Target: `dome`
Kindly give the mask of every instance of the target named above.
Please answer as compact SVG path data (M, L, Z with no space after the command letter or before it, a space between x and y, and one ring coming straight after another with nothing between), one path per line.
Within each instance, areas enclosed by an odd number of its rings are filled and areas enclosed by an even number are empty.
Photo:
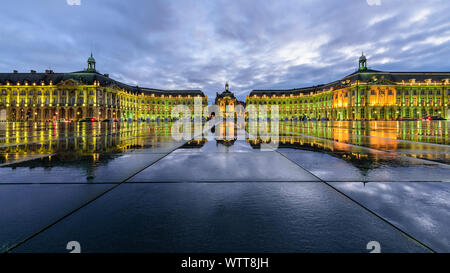
M359 59L359 61L366 61L366 58L363 53Z
M88 63L92 63L96 61L95 60L91 52L91 55L88 59Z

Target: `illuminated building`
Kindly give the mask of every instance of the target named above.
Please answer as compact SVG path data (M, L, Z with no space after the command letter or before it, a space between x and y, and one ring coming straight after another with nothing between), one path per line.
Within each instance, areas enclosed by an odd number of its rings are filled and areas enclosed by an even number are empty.
M219 107L222 114L223 118L232 117L232 118L236 118L240 116L243 117L245 109L244 108L245 106L243 102L238 101L234 95L230 90L229 92L229 86L227 82L225 85L225 90L219 94L219 93L216 92L215 104Z
M312 119L349 120L392 120L402 117L418 119L428 116L437 116L445 118L450 118L449 106L450 102L450 72L385 72L368 69L366 56L362 55L359 60L359 65L357 71L339 80L330 83L309 87L285 90L253 90L246 99L246 105L254 105L258 110L263 105L267 106L268 115L270 115L270 106L279 105L279 116L281 120L296 120L304 118ZM261 116L261 112L256 113Z
M156 120L171 120L171 109L176 105L187 105L194 116L194 98L201 98L203 105L207 105L208 99L201 90L161 90L128 85L111 79L108 74L100 74L95 68L96 63L92 53L88 60L88 68L82 71L70 73L54 73L51 69L41 73L32 70L28 73L0 73L0 120L15 121L43 121L64 119L76 121L85 118L96 118L101 120L106 118Z
M83 123L35 122L31 125L26 123L9 122L0 124L0 130L4 133L4 137L0 140L0 165L20 162L26 158L24 165L33 164L33 158L46 160L47 156L52 162L67 161L90 158L97 161L99 157L108 158L113 154L129 152L158 146L162 143L169 143L173 141L172 134L172 124L163 122L159 124L142 122L143 123ZM202 135L197 135L182 147L201 147L208 140ZM194 128L191 128L191 133L194 133Z

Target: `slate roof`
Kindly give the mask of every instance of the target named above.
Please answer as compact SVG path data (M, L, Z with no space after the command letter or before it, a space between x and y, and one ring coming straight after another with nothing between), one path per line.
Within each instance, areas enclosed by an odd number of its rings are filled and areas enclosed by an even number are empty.
M409 82L410 79L414 79L419 82L422 82L427 79L431 79L433 81L439 82L445 79L450 79L450 72L386 72L370 69L362 71L356 71L346 76L339 80L324 84L309 87L297 88L293 89L275 90L270 89L266 90L252 90L249 95L250 96L256 95L260 96L264 95L268 96L277 95L286 95L284 96L303 94L308 94L311 92L320 91L332 87L336 89L341 88L346 86L346 84L341 82L349 80L352 82L361 81L366 82L370 82L374 76L379 80L389 81L393 83L402 81Z
M97 80L101 86L112 86L116 85L120 88L122 88L130 92L139 93L161 95L176 95L187 96L189 95L194 96L199 95L203 97L206 95L200 90L166 90L133 86L117 81L97 72L83 71L76 71L78 72L66 73L0 73L0 85L3 85L9 82L14 85L18 82L22 85L26 83L30 84L35 83L40 85L43 81L47 86L51 82L55 85L65 80L72 79L82 84L91 85Z

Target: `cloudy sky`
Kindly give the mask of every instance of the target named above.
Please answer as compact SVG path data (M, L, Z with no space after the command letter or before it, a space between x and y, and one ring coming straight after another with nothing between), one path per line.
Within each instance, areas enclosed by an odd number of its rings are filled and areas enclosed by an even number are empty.
M241 99L253 89L296 88L333 81L353 72L357 66L357 60L363 50L368 59L368 66L374 69L392 71L450 71L450 1L424 0L278 0L201 0L197 1L183 0L128 0L15 0L2 3L0 21L0 72L10 72L14 69L21 71L52 69L56 72L70 72L86 68L86 61L92 49L97 62L97 70L128 84L165 89L202 89L210 98L214 98L216 91L222 91L225 81L229 82L231 90Z

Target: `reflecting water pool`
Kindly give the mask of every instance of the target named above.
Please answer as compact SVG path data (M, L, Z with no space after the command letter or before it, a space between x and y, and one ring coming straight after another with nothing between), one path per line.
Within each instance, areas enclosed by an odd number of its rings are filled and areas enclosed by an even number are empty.
M206 123L189 126L184 138L173 138L180 128L169 122L134 123L98 122L74 123L0 123L0 226L0 250L14 252L66 252L67 241L78 240L85 252L369 252L366 247L369 241L380 241L382 252L450 252L450 246L450 198L450 168L449 121L372 121L280 122L277 127L268 120L258 124L231 122L213 125ZM261 149L265 143L272 143L272 149Z

